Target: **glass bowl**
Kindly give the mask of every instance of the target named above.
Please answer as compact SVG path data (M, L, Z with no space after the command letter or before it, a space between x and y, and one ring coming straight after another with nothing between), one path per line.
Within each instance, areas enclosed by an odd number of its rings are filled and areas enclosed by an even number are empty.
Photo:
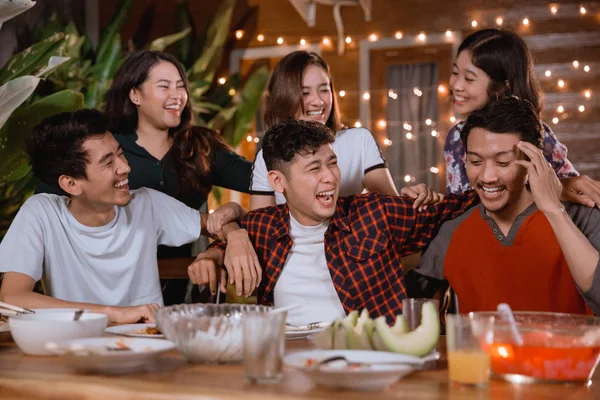
M512 382L529 383L544 381L563 382L588 382L592 377L600 356L600 318L591 316L570 314L535 312L514 312L515 319L523 344L518 344L505 315L495 312L475 312L470 315L495 316L493 343L489 350L492 371L495 375Z
M267 306L239 304L223 304L219 305L207 304L180 304L159 309L156 316L157 320L157 326L167 339L176 343L179 350L187 360L193 363L237 363L243 360L243 343L242 320L244 312L268 312L272 308Z

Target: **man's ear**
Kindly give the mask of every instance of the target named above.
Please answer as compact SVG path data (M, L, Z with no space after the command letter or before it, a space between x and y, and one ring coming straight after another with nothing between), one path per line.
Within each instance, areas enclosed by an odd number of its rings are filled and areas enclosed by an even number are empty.
M139 97L139 93L137 89L136 88L132 88L129 92L129 97L131 101L134 105L139 106L140 102Z
M65 175L61 175L58 180L59 186L67 193L72 196L80 196L83 190L81 186L78 181L72 177Z
M269 182L271 186L276 192L283 193L285 188L287 184L287 179L284 174L280 171L274 170L272 170L268 172L268 176Z

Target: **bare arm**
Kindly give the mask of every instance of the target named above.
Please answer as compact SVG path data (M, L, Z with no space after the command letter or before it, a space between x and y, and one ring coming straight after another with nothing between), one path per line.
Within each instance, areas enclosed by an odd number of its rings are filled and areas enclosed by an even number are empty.
M251 195L250 202L250 210L271 206L275 206L276 205L275 196L273 195Z
M567 262L572 276L576 283L584 293L591 288L595 271L599 261L599 255L597 251L581 231L577 227L569 216L560 202L560 196L562 189L561 184L550 164L545 160L542 152L530 143L519 142L519 147L532 161L519 160L515 162L527 168L531 190L537 207L547 217Z
M365 174L364 178L363 183L365 187L368 191L373 192L389 195L398 196L399 194L395 186L392 178L388 168L379 168L370 171Z
M134 323L142 320L151 322L155 322L155 311L160 307L155 304L127 307L121 307L107 306L89 303L73 302L59 299L33 292L35 281L28 275L16 272L4 272L2 284L0 288L0 301L26 308L80 308L89 310L100 313L107 314L110 322L121 323Z

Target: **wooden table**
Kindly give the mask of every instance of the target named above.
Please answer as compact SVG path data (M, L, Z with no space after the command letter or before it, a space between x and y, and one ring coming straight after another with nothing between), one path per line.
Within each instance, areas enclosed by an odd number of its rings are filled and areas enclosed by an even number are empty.
M212 399L232 400L247 399L265 400L286 399L325 399L364 400L368 398L380 400L403 399L548 399L567 400L600 399L600 375L594 379L592 386L554 384L514 385L500 381L492 381L486 390L449 385L444 360L431 370L414 373L382 392L366 393L335 391L315 386L311 380L298 371L284 367L283 377L280 383L273 385L259 385L245 384L242 365L189 365L177 351L167 353L147 371L120 376L89 375L77 373L58 357L38 357L24 355L11 340L6 340L6 334L0 334L5 340L0 342L0 399L38 399L49 400L100 399L104 400L147 399L165 400ZM286 345L289 351L312 348L309 341L288 341Z

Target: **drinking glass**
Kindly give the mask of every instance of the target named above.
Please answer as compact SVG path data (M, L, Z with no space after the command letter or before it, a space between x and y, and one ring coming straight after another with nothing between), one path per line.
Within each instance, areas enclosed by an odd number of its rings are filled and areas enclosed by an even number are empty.
M446 330L447 352L449 379L452 382L464 385L483 387L488 385L490 378L490 357L488 351L493 342L494 322L494 317L479 317L473 316L451 314L447 316Z
M285 324L287 315L286 311L258 311L245 313L242 319L243 332L244 366L246 381L250 383L275 383L280 381L285 347Z
M411 331L415 330L421 323L421 311L423 304L429 302L433 302L435 306L436 310L439 314L439 302L437 299L425 298L406 298L402 300L402 314L406 317Z

